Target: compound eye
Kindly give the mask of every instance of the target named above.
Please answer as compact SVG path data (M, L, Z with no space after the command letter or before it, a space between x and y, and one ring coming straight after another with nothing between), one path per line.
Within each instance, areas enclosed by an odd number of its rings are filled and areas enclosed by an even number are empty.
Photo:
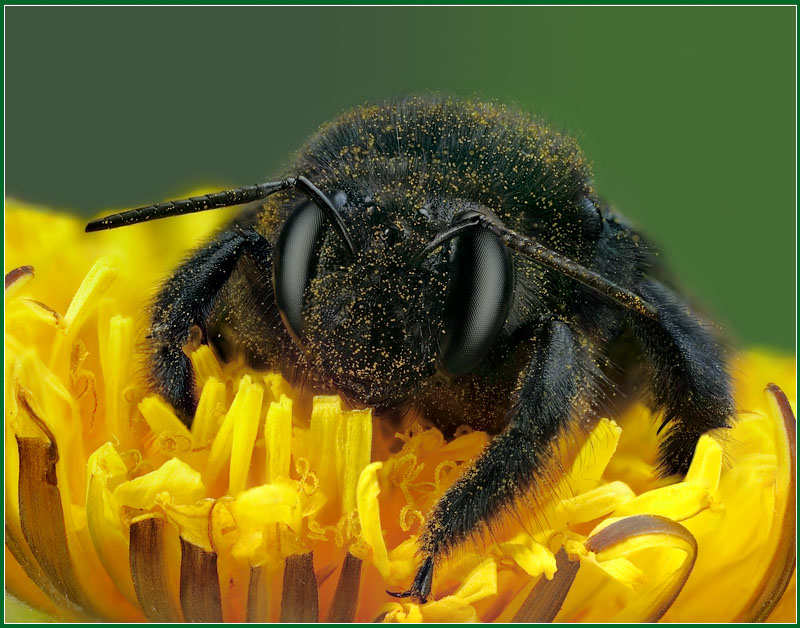
M325 219L324 211L310 201L299 206L287 219L278 238L274 255L273 272L273 285L276 303L285 327L296 343L301 347L304 328L303 305L305 292L313 276L319 251L319 243Z
M514 281L513 262L510 253L497 236L484 229L476 228L454 240L450 267L451 273L444 319L445 330L440 343L440 361L443 371L454 376L471 371L487 355L505 323L513 299Z

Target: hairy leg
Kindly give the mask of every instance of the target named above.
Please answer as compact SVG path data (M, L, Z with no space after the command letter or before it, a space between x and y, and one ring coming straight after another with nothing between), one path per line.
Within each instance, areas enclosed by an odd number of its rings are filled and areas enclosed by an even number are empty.
M653 320L635 316L630 317L631 328L643 349L654 410L663 413L663 421L660 428L667 430L660 447L660 470L664 475L685 474L691 462L697 442L701 435L712 429L730 427L734 409L730 378L727 372L722 350L707 325L682 302L679 297L661 283L651 280L640 285L639 292L642 297L658 308L659 320Z
M154 390L172 404L185 424L190 425L197 404L193 373L190 360L182 350L194 325L204 327L220 293L242 256L248 255L257 266L269 269L271 265L271 247L267 240L252 229L235 229L223 233L184 262L163 285L153 304L149 340L151 351L149 358L149 370Z
M565 432L581 401L591 399L597 370L586 350L565 323L552 320L540 330L536 338L536 348L523 379L517 402L511 412L510 421L505 431L498 435L433 508L424 528L420 542L420 550L423 560L410 590L403 594L424 602L430 593L435 562L468 537L483 531L491 520L513 505L515 500L530 491L537 479L545 474L557 439Z

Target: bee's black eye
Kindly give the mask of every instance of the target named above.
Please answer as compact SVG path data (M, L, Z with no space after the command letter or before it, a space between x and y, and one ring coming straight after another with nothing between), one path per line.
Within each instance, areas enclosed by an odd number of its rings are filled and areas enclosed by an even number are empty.
M441 368L450 375L458 375L472 370L488 353L504 324L512 302L514 283L513 263L510 253L497 236L484 229L473 229L454 240L451 256L451 274L445 311L444 332L440 344Z
M319 241L325 221L325 214L314 202L308 202L299 206L287 219L278 238L274 254L273 275L273 285L276 303L286 329L298 345L302 346L302 336L304 324L303 309L303 297L315 270L319 249Z

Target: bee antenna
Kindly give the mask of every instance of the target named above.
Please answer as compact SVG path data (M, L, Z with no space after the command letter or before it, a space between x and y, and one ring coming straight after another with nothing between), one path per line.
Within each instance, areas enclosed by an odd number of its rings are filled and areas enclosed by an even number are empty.
M210 210L223 208L263 199L279 191L294 187L297 180L293 178L288 178L283 180L242 187L190 198L170 201L113 214L90 222L85 228L85 232L93 232L127 226L147 221Z
M344 241L350 255L354 257L356 253L355 245L347 229L341 216L336 208L328 197L304 176L299 176L296 181L296 186L308 194L312 199L327 215L334 225Z
M456 214L451 225L442 231L413 258L415 262L419 263L437 248L467 230L480 226L495 234L510 249L544 266L582 283L616 302L626 308L653 319L658 319L658 313L655 307L631 291L620 286L596 272L553 250L548 248L531 238L521 235L506 227L495 217L484 211L469 209Z
M484 212L469 210L461 216L477 217L478 224L498 236L507 247L540 264L581 283L616 302L627 309L656 320L659 318L657 309L652 305L631 291L617 284L598 273L553 250L548 248L529 237L521 235L506 227L496 218Z
M454 222L442 231L418 253L412 258L412 264L418 264L435 250L450 240L456 237L465 231L475 228L480 224L477 216L471 216L462 220Z
M304 176L290 177L282 180L237 188L185 199L175 200L117 213L89 222L85 229L87 233L127 226L148 221L192 213L229 207L263 199L282 190L297 188L306 193L325 213L332 222L344 241L351 255L355 256L355 246L340 214L328 197Z

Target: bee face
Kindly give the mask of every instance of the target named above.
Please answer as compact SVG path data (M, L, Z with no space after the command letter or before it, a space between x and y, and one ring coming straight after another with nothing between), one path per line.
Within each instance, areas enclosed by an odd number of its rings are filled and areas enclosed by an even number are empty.
M303 233L312 219L302 215L316 210L301 205L286 223L278 240L275 285L276 294L284 293L282 266L290 255L287 246L306 247L302 263L295 264L289 280L304 279L306 284L301 293L299 282L291 283L298 292L294 313L288 296L283 300L290 305L281 311L287 330L304 353L315 377L360 403L381 407L393 406L411 396L420 383L435 372L437 339L442 335L444 298L447 292L448 265L445 260L446 250L432 259L414 260L409 252L421 249L431 228L423 214L415 221L403 218L419 212L413 206L401 212L365 204L347 204L344 195L339 195L340 209L357 246L356 255L349 255L336 235L321 231L311 239ZM352 225L353 215L368 216L360 225Z

